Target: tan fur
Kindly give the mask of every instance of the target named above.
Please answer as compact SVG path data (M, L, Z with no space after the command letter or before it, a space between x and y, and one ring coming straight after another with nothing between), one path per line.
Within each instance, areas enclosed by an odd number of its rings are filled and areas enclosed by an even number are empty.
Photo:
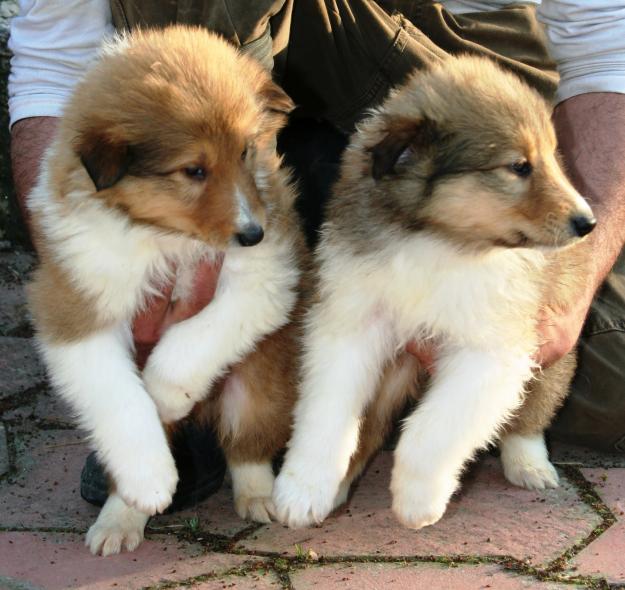
M273 84L268 73L251 60L241 58L222 42L215 42L215 36L189 34L189 29L179 27L160 32L134 32L132 57L123 52L96 63L85 82L78 86L67 107L49 158L49 185L56 188L54 195L61 207L69 207L65 194L83 192L103 201L135 222L199 238L222 250L235 232L232 187L236 184L257 198L252 207L260 221L264 221L264 205L257 194L251 173L258 159L274 173L280 163L273 150L276 132L285 121L284 113L292 108L289 98ZM66 275L51 252L54 248L43 235L40 216L35 210L33 214L36 246L44 269L35 279L33 303L39 329L47 332L52 339L67 341L83 337L112 319L103 317L87 296L66 280L58 290L49 282ZM209 176L204 184L185 177L186 166L205 166ZM92 163L106 186L94 192L93 181L84 171ZM72 322L73 316L81 316L86 321ZM210 60L197 59L197 55L211 55Z
M569 224L576 209L575 192L564 173L556 149L556 140L547 105L537 93L487 60L469 58L451 59L442 68L416 73L406 85L391 94L387 102L362 123L345 154L340 177L328 210L329 225L324 236L333 248L351 248L355 254L376 256L374 251L384 249L390 240L408 236L414 232L427 231L454 244L461 251L480 253L493 248L539 248L545 251L548 264L540 274L528 268L528 283L538 286L544 306L564 310L581 295L588 261L584 243L566 247L574 238ZM574 351L549 368L537 374L528 387L523 405L505 428L506 433L541 434L565 399L575 368ZM347 481L358 475L366 461L379 448L408 391L384 392L390 373L397 371L399 365L390 365L360 427L360 446L353 456ZM534 168L527 180L514 175L509 165L526 159ZM416 387L418 368L413 368L412 388ZM530 332L535 330L535 324L529 323Z
M182 27L132 33L132 49L109 54L94 65L68 105L47 161L46 184L61 212L76 206L76 196L102 205L110 215L122 219L129 227L148 226L174 236L181 234L204 241L217 251L226 249L235 234L235 187L245 192L252 212L268 233L291 237L297 262L305 270L307 253L293 206L295 196L287 173L279 170L280 160L275 153L275 136L293 106L290 100L271 80L271 76L250 58L242 57L214 35ZM225 378L195 413L197 419L209 419L217 428L228 458L234 461L268 461L285 445L290 432L298 359L298 323L302 302L292 311L289 324L263 339L252 353L231 370L242 381L253 398L237 433L230 432L219 422ZM33 213L40 264L31 288L31 304L40 336L53 343L74 343L113 323L132 320L109 311L97 297L81 288L62 258L62 243L55 240L53 228L47 227L46 212L34 206ZM184 171L191 166L206 169L206 179L198 182ZM268 186L258 186L254 174L262 165Z

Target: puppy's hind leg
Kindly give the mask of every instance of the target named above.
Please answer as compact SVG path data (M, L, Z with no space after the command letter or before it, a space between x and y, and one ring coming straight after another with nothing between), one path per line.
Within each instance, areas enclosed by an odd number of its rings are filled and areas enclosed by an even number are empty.
M419 365L417 359L407 353L403 353L395 362L387 367L375 397L367 409L360 429L358 449L352 456L347 474L341 483L334 505L334 509L343 504L347 499L351 485L360 475L372 457L383 444L391 429L395 420L404 406L409 395L415 397L418 380Z
M566 397L576 366L575 353L572 352L534 378L530 383L524 402L515 417L505 429L500 442L501 460L506 478L515 485L529 489L557 488L559 480L557 472L549 460L544 438L544 430L548 427L556 412Z
M235 509L241 518L263 523L270 522L275 511L272 499L274 480L272 460L286 446L291 430L291 419L296 389L295 378L294 356L284 353L295 349L290 344L294 331L290 325L268 337L240 364L236 366L226 380L216 407L217 414L215 420L232 479Z
M101 510L96 522L90 528L86 537L86 543L92 554L105 556L117 554L124 548L128 551L132 551L137 548L144 538L144 530L149 518L147 514L127 505L120 496L115 493L111 493Z

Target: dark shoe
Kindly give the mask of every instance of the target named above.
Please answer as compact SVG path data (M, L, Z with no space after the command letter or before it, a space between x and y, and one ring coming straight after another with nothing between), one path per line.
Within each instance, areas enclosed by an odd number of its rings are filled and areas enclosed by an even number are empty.
M224 456L215 435L209 427L202 428L193 422L185 422L175 433L172 440L172 450L179 475L179 481L171 504L166 513L178 511L199 503L217 491L222 484L226 468ZM80 494L83 499L93 505L102 506L108 497L108 478L93 451L87 458L81 474Z

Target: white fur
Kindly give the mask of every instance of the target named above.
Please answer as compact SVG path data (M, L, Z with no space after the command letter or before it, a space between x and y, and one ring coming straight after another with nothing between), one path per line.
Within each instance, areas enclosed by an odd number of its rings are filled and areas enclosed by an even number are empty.
M499 445L501 453L501 458L506 478L515 485L529 489L557 488L559 484L559 478L556 470L549 460L543 433L532 435L509 434L502 437Z
M129 506L116 494L111 494L102 509L95 523L90 527L86 537L86 543L92 554L106 556L119 553L124 548L130 552L137 548L144 538L144 529L149 518L147 514Z
M294 432L282 471L276 481L274 499L279 518L294 528L323 520L330 511L357 443L359 422L365 406L375 392L383 364L401 350L410 339L436 338L440 353L435 382L422 405L408 421L397 451L397 461L393 475L394 508L402 520L416 529L439 519L457 483L458 473L477 448L491 440L506 417L520 403L524 384L531 375L531 355L536 346L533 319L538 305L539 289L527 279L527 270L545 263L542 254L527 250L496 250L486 254L466 254L424 232L402 243L386 237L379 251L369 255L350 254L339 240L333 244L331 227L321 245L321 302L312 308L308 317L302 391L295 409Z
M252 212L248 199L238 186L235 189L235 196L237 208L236 226L239 230L243 230L248 224L257 224L258 221Z
M99 456L116 483L118 493L128 504L150 514L162 511L169 505L178 480L178 476L156 408L143 386L130 353L130 333L127 324L98 332L72 344L58 344L41 339L41 348L54 386L77 413L81 426L89 432Z
M465 347L449 347L437 361L437 370L432 384L418 409L407 419L395 453L395 461L391 483L394 512L405 525L412 528L418 528L437 522L444 512L448 501L457 486L458 477L465 463L476 450L492 440L498 428L521 403L524 383L531 378L532 361L529 356L508 355L506 351L486 351Z
M285 462L277 480L274 498L280 520L294 527L322 521L333 508L351 456L357 448L360 418L375 390L390 343L381 318L375 318L367 325L353 326L349 333L325 333L328 317L321 314L312 317L309 331L308 350L305 356L304 379L294 417L294 430ZM323 441L312 445L311 441Z
M230 464L229 468L232 479L234 502L237 513L241 518L263 523L270 523L275 510L272 500L272 493L274 481L273 471L270 462L260 463L246 463Z
M181 279L176 295L181 296L191 288L193 271L200 260L214 258L216 253L205 244L189 237L169 235L150 227L132 224L127 217L109 208L86 189L70 191L61 198L56 195L44 161L43 172L29 203L45 234L54 260L80 289L95 300L98 319L107 327L74 343L59 343L43 332L39 343L53 382L78 415L81 425L90 432L99 457L116 482L118 494L128 504L150 515L163 510L170 504L178 476L156 408L166 422L184 417L209 390L212 383L253 348L256 341L287 322L295 301L298 273L292 241L270 230L261 244L251 248L233 247L227 250L214 301L196 316L174 326L166 333L151 356L142 381L132 357L131 321L149 297L158 295L162 280L172 279L174 267ZM83 170L77 170L67 186L91 184Z
M166 423L178 420L188 414L192 407L208 393L212 384L222 375L227 368L244 357L261 337L274 331L286 323L296 299L295 291L300 274L294 263L292 245L287 240L277 243L272 237L268 237L257 246L230 250L226 253L216 292L212 303L193 317L171 327L161 339L150 356L143 374L144 381L158 408L161 419Z

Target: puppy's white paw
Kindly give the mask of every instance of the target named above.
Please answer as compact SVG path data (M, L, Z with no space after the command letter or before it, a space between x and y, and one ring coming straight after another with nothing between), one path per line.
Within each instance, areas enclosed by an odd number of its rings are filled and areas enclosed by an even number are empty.
M298 528L321 523L333 509L339 489L338 483L334 484L330 479L315 477L313 473L306 474L289 468L285 465L276 480L273 498L278 520L292 528Z
M333 506L331 511L333 511L344 504L348 499L351 486L352 480L343 479L340 485L337 493L334 499Z
M121 468L117 469L114 474L117 494L129 505L146 514L151 515L162 512L170 505L178 482L178 474L174 460L168 447L164 445L163 449L152 449L144 447L140 449L133 449L129 451L129 461Z
M449 500L457 484L455 478L443 478L429 479L412 477L400 469L395 468L392 475L391 490L393 498L392 508L399 521L408 528L417 529L434 524L440 520L446 509Z
M501 458L506 479L512 484L532 490L541 490L547 488L556 488L559 484L559 477L555 468L549 460L547 450L542 435L527 436L513 434L503 437L500 444Z
M175 422L183 418L189 414L195 404L195 399L189 388L166 380L162 377L163 371L156 368L156 363L150 363L149 361L143 372L143 381L148 392L156 405L159 416L162 422L166 424Z
M232 478L235 509L238 515L243 519L263 523L270 523L275 514L275 509L272 498L274 479L272 468L269 462L263 463L242 463L229 465Z
M120 553L123 548L130 552L137 548L144 538L144 529L148 519L148 515L126 505L118 495L112 494L107 500L94 524L90 527L86 537L86 543L92 554L106 556Z
M271 495L268 497L250 497L245 495L241 495L235 499L235 509L238 515L243 519L265 524L270 523L275 516L275 509Z
M542 490L546 488L557 488L559 485L559 476L554 466L548 460L540 464L527 462L522 464L518 463L514 464L504 464L504 473L507 480L514 485L532 490Z

